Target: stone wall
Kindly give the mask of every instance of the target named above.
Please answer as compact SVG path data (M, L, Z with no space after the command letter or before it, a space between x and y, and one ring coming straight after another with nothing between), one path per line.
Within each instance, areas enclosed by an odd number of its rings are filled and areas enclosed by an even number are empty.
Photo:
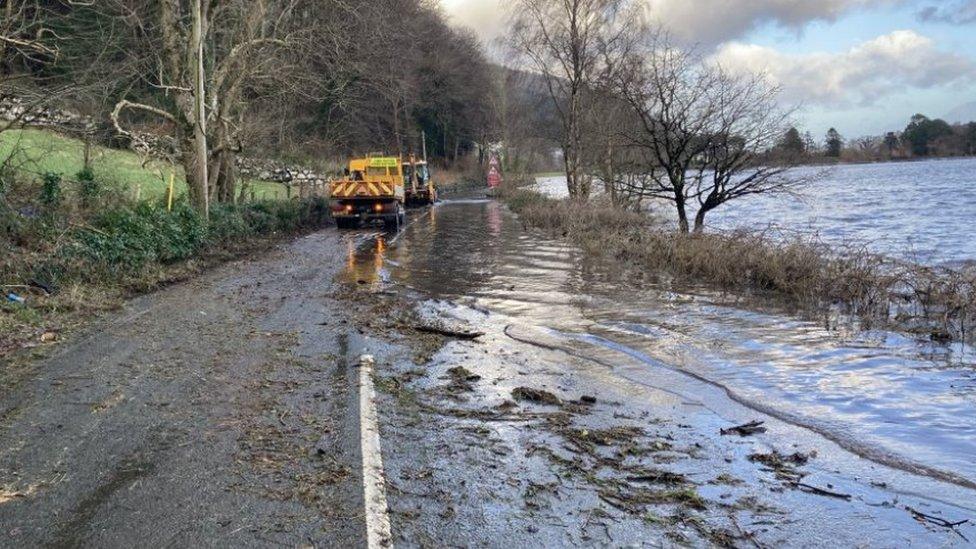
M323 185L329 181L327 177L301 166L288 165L271 160L263 160L250 158L238 155L237 160L238 168L242 176L259 180L276 182L291 185L300 185L310 186Z
M20 98L12 96L1 96L0 101L0 119L9 122L19 120L22 124L38 127L57 127L75 130L80 130L92 125L88 118L67 110L42 105L38 106L32 106Z

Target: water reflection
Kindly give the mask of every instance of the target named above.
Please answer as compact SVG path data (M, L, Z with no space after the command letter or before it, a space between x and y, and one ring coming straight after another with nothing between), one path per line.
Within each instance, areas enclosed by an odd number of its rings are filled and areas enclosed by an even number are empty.
M388 272L385 267L386 252L388 248L387 242L388 234L371 234L365 244L361 240L351 239L347 242L347 249L346 268L338 279L342 282L376 287L388 279Z

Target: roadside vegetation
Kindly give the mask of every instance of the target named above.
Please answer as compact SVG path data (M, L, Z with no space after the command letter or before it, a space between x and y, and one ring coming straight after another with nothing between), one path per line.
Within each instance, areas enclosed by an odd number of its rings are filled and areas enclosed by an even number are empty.
M862 328L897 328L941 343L955 340L972 341L976 324L976 268L933 267L873 254L863 246L832 247L812 237L775 235L744 229L728 232L683 233L646 213L613 206L605 196L585 201L553 199L527 188L529 180L513 178L500 195L526 226L571 240L589 253L636 266L677 289L702 287L771 299L806 314L824 319L828 325L846 318L856 320Z
M9 171L0 178L0 284L3 298L0 303L0 356L27 344L52 341L87 314L119 306L124 298L188 276L206 266L260 248L276 236L314 229L329 223L328 205L324 199L262 201L215 205L208 221L188 203L185 192L176 198L170 211L163 195L136 201L124 183L99 179L95 171L83 169L69 178L53 171L36 178L27 173ZM120 174L131 167L121 164L106 171ZM140 178L137 173L123 181Z

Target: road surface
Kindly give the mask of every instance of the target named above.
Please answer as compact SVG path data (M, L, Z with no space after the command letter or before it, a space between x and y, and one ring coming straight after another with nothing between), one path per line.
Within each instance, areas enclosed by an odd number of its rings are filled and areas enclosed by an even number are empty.
M265 255L224 265L198 279L134 300L23 373L9 373L0 402L0 546L310 546L314 547L553 546L964 546L976 538L975 518L976 491L863 458L819 433L739 402L719 387L624 349L613 349L553 328L579 312L582 292L558 299L546 289L568 258L579 259L579 251L525 232L499 204L486 201L454 201L414 215L404 233L323 231L280 246ZM766 432L723 437L719 430L758 420Z

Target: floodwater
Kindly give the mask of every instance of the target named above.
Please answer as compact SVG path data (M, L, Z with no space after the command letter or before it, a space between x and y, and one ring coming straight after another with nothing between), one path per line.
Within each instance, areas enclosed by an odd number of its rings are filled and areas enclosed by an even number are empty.
M976 260L976 241L972 232L976 216L976 158L925 161L798 168L798 174L804 176L824 173L798 196L756 196L730 203L710 213L707 221L710 227L722 229L745 227L752 229L770 228L819 236L831 244L864 243L873 251L896 257L930 263L958 263ZM540 189L557 196L565 195L564 178L546 178L539 181Z
M733 399L786 421L812 429L860 455L896 467L972 487L976 481L976 361L968 349L944 347L883 332L840 334L789 314L706 292L675 293L650 281L654 278L605 262L588 260L577 248L523 229L518 220L496 201L449 201L419 216L392 243L383 247L381 274L428 297L467 303L549 334L626 354L652 370L684 372L724 388Z

